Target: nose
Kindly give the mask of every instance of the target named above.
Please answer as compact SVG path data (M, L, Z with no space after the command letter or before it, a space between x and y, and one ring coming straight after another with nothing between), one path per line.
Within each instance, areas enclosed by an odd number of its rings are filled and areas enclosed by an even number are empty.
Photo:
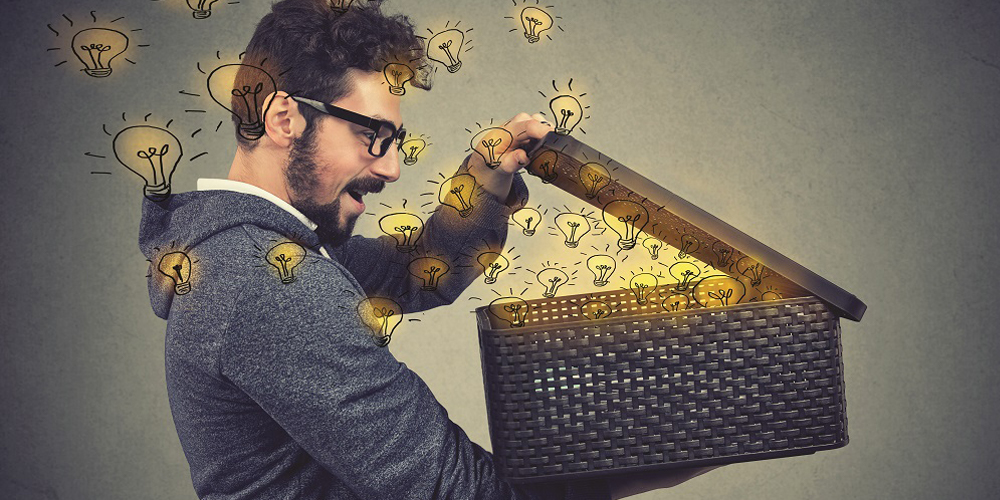
M398 151L394 144L386 153L383 157L375 159L371 166L371 172L385 182L393 182L399 179L400 171Z

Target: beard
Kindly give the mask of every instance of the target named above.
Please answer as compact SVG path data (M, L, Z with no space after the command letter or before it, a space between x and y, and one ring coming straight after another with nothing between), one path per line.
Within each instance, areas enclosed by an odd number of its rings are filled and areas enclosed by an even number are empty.
M322 244L328 244L333 247L341 245L351 237L358 216L349 217L342 226L340 195L349 190L378 193L384 188L385 182L372 178L354 179L347 184L342 192L338 194L332 202L324 204L317 203L312 196L314 190L319 184L319 166L316 160L317 153L316 132L317 126L308 126L301 137L296 138L293 142L285 172L286 181L292 192L291 205L319 226L315 231Z

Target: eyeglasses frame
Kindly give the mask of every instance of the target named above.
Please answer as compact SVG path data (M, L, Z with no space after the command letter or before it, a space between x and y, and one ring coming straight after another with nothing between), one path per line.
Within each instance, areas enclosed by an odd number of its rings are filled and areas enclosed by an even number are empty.
M368 151L373 157L380 158L384 156L391 147L392 142L398 142L397 148L401 149L407 132L401 123L398 129L393 122L374 118L328 103L296 95L287 96L296 101L307 105L321 112L367 128L374 132ZM388 144L388 146L380 145L380 153L376 153L374 149L377 141L379 132L384 126L393 131L388 140L382 140L383 144Z

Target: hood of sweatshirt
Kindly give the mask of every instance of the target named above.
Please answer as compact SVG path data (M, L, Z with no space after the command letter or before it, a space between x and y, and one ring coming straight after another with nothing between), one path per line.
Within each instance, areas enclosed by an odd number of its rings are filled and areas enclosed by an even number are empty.
M170 196L161 202L154 202L144 197L139 232L139 248L150 262L148 287L152 308L158 317L166 320L175 294L181 291L191 264L185 260L186 253L211 236L235 227L250 225L275 232L307 248L319 248L319 237L294 216L264 198L244 193L220 190L188 192ZM163 287L164 276L169 276L176 286Z

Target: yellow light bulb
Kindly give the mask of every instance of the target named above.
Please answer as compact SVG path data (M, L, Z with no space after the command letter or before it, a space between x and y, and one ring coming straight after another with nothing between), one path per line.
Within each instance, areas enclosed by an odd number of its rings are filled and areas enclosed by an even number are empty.
M690 301L686 294L682 293L675 293L667 296L663 301L661 305L667 311L671 312L682 311L687 309Z
M649 220L648 209L637 203L625 200L615 200L606 204L603 210L603 219L607 226L619 235L618 247L623 250L630 250L635 246L637 237Z
M581 314L588 319L593 320L598 320L609 316L614 312L610 305L602 301L596 300L591 300L580 306Z
M73 52L84 66L83 71L90 77L101 78L109 76L112 72L111 61L127 50L129 42L129 38L122 33L114 30L102 28L89 28L78 32L73 38L71 45Z
M616 262L613 257L606 255L594 255L587 259L587 267L594 275L594 285L599 287L607 285L616 268Z
M610 174L605 166L599 163L591 162L581 166L579 173L580 182L586 190L585 196L589 199L595 198L602 188L606 186L610 183Z
M766 267L756 260L748 256L745 256L736 262L736 268L739 273L750 280L750 285L754 287L760 286L763 279L770 275Z
M583 115L583 107L577 98L573 96L564 94L553 98L550 102L550 108L556 121L555 128L556 133L562 135L568 135L581 122Z
M390 63L385 66L383 73L386 80L390 87L390 93L394 95L404 95L405 91L404 84L413 78L414 74L413 70L407 65L399 63Z
M488 312L497 318L507 323L511 327L515 328L524 326L529 310L529 305L523 300L517 297L506 296L498 298L492 301L488 307Z
M569 276L561 270L556 268L546 268L539 272L536 277L539 284L543 285L545 289L542 296L549 298L555 297L559 287L569 281Z
M559 156L555 151L550 150L546 150L535 157L531 162L527 168L530 173L541 178L542 182L547 184L553 182L558 176L556 169Z
M404 158L403 163L406 165L412 165L417 163L419 154L426 148L427 144L425 140L419 138L407 139L402 143L401 148L404 154Z
M402 322L403 314L401 306L391 299L375 297L364 298L359 304L358 312L362 321L370 331L376 345L383 347L389 343L396 327Z
M685 234L681 237L679 251L677 256L681 259L687 258L691 254L695 253L700 247L700 240L692 234Z
M484 270L485 276L484 283L491 284L496 283L499 274L507 269L510 264L509 260L504 257L500 254L496 252L484 252L477 257L477 260Z
M634 276L630 281L629 286L635 297L638 304L641 305L645 305L648 301L649 294L657 287L658 283L657 277L650 273L642 273Z
M193 10L192 14L195 19L205 19L211 16L211 6L219 0L187 0L187 4Z
M745 296L746 292L746 287L742 282L735 278L727 276L711 276L703 279L696 284L692 291L692 295L697 302L704 307L713 307L734 305L740 303Z
M528 236L532 236L535 232L542 220L542 216L535 208L525 207L514 212L511 216L512 220L519 226L521 227L524 235Z
M428 291L433 291L437 289L440 279L450 270L450 266L442 260L430 257L421 257L409 262L408 270L411 275L422 280L421 290Z
M682 262L675 263L668 268L669 274L678 282L673 289L679 292L686 291L689 287L692 280L701 274L701 269L696 265L690 262Z
M461 217L468 217L474 208L472 202L475 191L478 186L474 177L470 174L459 174L442 182L439 192L439 202L445 205L456 209Z
M164 275L170 278L174 283L174 290L179 295L183 295L191 291L191 286L189 281L191 276L192 264L190 258L183 252L177 251L165 254L160 260L158 264L158 270Z
M274 267L278 271L279 277L282 283L289 284L295 281L294 270L305 258L306 254L305 249L299 244L292 242L285 242L274 246L267 252L266 257L267 263Z
M236 117L239 123L237 132L246 140L256 140L264 135L263 119L265 99L276 91L276 83L272 76L262 68L245 64L227 64L214 69L208 77L207 86L210 97L220 106Z
M663 242L658 239L654 237L649 237L643 240L642 246L648 250L653 260L658 260L659 251L663 246Z
M471 141L471 146L473 150L481 156L489 167L494 169L500 165L501 157L509 148L513 140L511 133L502 127L491 127L481 131L475 135Z
M565 237L564 245L570 248L576 248L579 244L580 239L589 232L593 228L586 217L580 214L572 213L561 213L555 217L555 224Z
M422 234L424 223L420 217L409 213L394 213L382 217L379 221L379 227L385 234L393 238L396 242L396 247L399 252L404 253L408 253L413 251L417 242Z
M428 40L426 53L428 58L445 65L449 72L454 73L460 69L462 63L459 57L464 43L464 33L457 29L450 29L437 33Z
M183 155L179 139L167 130L145 125L126 127L113 138L113 148L117 160L128 169L145 180L144 193L147 198L153 201L162 201L170 194L172 174Z
M543 10L535 7L525 7L521 13L521 19L525 38L531 43L539 42L541 33L551 28L553 24L553 20L551 16Z

